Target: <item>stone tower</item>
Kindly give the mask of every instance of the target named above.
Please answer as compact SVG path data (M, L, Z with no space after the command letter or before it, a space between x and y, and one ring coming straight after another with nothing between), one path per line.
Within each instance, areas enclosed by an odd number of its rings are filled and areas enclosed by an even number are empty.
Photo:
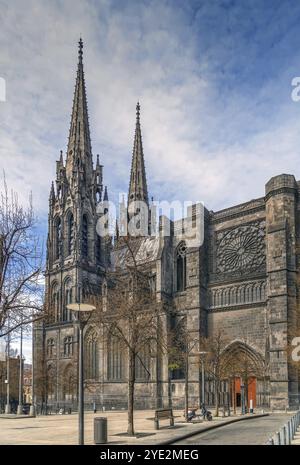
M81 38L79 44L77 73L66 158L65 163L62 150L56 165L56 180L51 186L49 201L48 230L46 270L46 304L49 310L49 319L42 332L36 325L35 334L34 362L37 380L43 369L52 374L47 377L58 380L76 377L77 337L71 313L67 308L67 304L84 298L88 295L100 293L102 281L107 263L107 240L96 233L96 224L100 216L97 212L97 207L103 199L102 170L98 156L94 167L90 135L84 71L83 66L83 43ZM48 400L60 401L62 397L66 398L64 383L57 381L54 389L48 387ZM42 354L46 363L42 369Z
M94 169L93 164L93 159L90 135L83 63L83 43L81 38L79 44L78 65L70 127L65 165L61 151L60 159L57 163L56 178L56 186L52 184L49 202L47 274L48 295L51 299L50 306L54 303L54 294L56 299L53 317L55 321L65 321L70 318L65 307L67 300L75 299L74 291L80 288L83 294L97 291L99 284L99 277L103 274L105 267L105 255L104 245L96 231L96 224L99 217L96 211L98 203L102 201L103 188L102 183L102 167L99 162L99 155ZM54 283L57 287L57 292L53 291Z
M298 186L293 175L283 174L272 178L266 185L267 250L268 298L268 307L270 331L270 366L271 406L278 409L291 408L299 408L299 397L298 375L296 365L292 360L287 348L291 345L292 338L297 334L298 321L297 282L297 253L299 239L297 232L297 208Z

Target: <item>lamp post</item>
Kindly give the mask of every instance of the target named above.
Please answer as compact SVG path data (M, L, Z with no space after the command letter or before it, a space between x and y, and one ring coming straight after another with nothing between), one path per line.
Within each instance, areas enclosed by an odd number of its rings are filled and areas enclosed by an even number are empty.
M19 363L20 361L19 368L19 400L18 404L17 413L18 415L22 415L23 411L23 327L21 324L20 335L20 358Z
M209 352L205 351L199 351L201 352L196 352L195 355L199 355L200 356L201 366L201 398L200 407L202 403L203 405L205 405L205 372L204 359L205 355Z
M7 352L6 371L6 381L5 379L6 387L6 397L5 414L10 414L11 412L10 399L10 334L8 334L7 341Z
M204 359L205 355L209 352L203 351L199 352L199 353L201 357L201 367L202 371L201 375L202 381L202 401L203 407L205 404L205 374Z
M84 445L84 370L83 366L84 362L84 354L83 331L89 319L91 314L95 309L95 307L91 305L82 303L75 303L67 305L67 309L77 313L77 318L79 326L79 358L78 363L79 367L78 378L78 424L79 428L78 435L78 439L79 445Z
M241 386L241 412L243 416L246 412L245 403L245 386L242 381Z
M33 417L37 416L36 415L36 410L35 406L36 406L35 385L35 360L34 341L35 335L37 330L34 325L33 323L32 325L32 357L31 378L31 402L29 415Z

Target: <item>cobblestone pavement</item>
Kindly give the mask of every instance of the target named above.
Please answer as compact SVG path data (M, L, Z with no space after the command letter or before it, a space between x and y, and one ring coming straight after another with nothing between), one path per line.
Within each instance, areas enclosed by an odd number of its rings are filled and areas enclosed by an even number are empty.
M199 445L253 445L266 444L270 436L272 436L290 417L290 415L284 414L273 414L269 416L235 423L197 435L182 441L176 442L176 445L190 444Z

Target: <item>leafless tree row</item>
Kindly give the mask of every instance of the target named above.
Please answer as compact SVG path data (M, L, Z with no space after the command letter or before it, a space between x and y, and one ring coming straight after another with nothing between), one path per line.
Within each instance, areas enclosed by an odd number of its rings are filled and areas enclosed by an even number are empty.
M28 204L25 208L19 201L18 196L15 191L9 191L4 178L3 185L0 194L0 338L13 332L22 325L25 327L33 321L43 316L43 287L42 283L43 259L43 253L36 229L36 220L33 209L31 196L29 197Z

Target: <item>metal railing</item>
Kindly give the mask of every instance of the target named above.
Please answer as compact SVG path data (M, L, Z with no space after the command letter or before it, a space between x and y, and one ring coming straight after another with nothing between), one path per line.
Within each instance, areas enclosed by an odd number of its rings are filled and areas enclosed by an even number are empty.
M300 424L300 411L299 411L293 415L288 421L288 422L283 425L273 436L268 439L267 445L290 445L295 435Z

